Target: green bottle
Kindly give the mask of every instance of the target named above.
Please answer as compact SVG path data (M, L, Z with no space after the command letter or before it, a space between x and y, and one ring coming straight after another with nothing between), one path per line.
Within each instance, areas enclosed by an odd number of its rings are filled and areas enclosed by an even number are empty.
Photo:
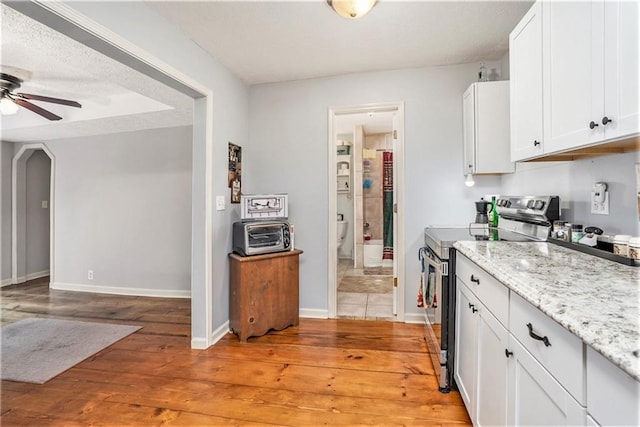
M497 210L496 197L492 195L491 205L491 209L489 213L489 226L494 227L498 227L498 220L499 216Z

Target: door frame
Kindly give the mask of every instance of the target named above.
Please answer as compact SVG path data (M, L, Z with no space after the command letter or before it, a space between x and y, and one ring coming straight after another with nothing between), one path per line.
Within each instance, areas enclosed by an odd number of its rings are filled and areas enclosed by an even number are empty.
M7 2L7 6L97 51L187 95L194 99L193 142L193 161L204 157L204 162L193 165L192 178L192 205L191 296L191 347L195 349L205 349L211 346L228 332L227 323L213 331L213 216L213 119L214 115L213 92L211 88L160 59L136 44L90 18L78 11L70 4L40 0ZM204 185L194 179L194 175L198 170L204 177ZM202 194L202 199L196 199L197 205L193 202L194 194ZM194 313L203 314L194 321Z
M394 160L398 173L394 178L397 188L397 207L396 220L398 232L395 240L394 257L397 261L397 294L398 300L396 321L405 322L405 220L404 209L405 203L404 186L404 101L393 102L362 104L352 106L332 107L328 108L328 136L327 140L328 160L327 168L328 172L328 208L327 212L328 224L328 240L327 244L328 262L328 318L335 318L337 314L337 228L337 209L336 154L335 144L336 138L334 120L339 115L385 111L397 111L397 142L394 146Z
M49 286L55 282L54 258L55 226L55 212L54 208L55 202L55 157L45 144L41 143L27 143L22 146L12 159L12 190L11 195L12 199L11 210L12 227L11 230L12 243L11 248L11 284L23 283L28 280L28 275L26 271L26 253L19 253L18 248L18 244L19 234L26 234L26 210L23 202L19 202L19 197L26 194L26 168L28 159L37 151L42 151L49 157L51 164L50 172L49 213L49 244L50 248L49 265ZM25 269L25 275L18 278L18 265L21 260ZM19 180L24 176L24 181L19 195L18 189ZM23 235L23 245L26 250L26 240ZM18 227L21 222L22 227Z

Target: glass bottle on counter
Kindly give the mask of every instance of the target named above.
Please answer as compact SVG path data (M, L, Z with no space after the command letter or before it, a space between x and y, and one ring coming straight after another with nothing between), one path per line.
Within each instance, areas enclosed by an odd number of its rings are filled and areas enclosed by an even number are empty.
M498 218L499 216L497 210L496 197L492 195L491 204L491 209L489 213L489 226L492 227L498 227Z

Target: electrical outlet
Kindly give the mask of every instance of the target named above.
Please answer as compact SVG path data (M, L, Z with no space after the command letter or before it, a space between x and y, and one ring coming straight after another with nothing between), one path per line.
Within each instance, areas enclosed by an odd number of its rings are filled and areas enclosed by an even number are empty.
M609 215L609 192L605 190L604 196L605 194L604 201L600 202L595 192L591 191L591 213L594 214L605 215Z
M88 280L93 280L94 276L94 271L92 270L88 270L88 276L87 274Z

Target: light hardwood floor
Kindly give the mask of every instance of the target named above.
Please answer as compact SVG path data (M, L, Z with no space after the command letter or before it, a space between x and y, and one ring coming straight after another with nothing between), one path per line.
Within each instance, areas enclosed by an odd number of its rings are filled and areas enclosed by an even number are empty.
M242 345L231 333L208 350L190 350L190 300L115 296L49 290L45 279L2 288L2 325L28 317L46 317L139 325L143 328L42 385L1 381L1 424L5 426L22 425L57 425L61 426L92 425L126 426L167 424L189 426L220 425L471 425L458 393L439 394L419 325L369 321L300 319L300 325L252 339Z

